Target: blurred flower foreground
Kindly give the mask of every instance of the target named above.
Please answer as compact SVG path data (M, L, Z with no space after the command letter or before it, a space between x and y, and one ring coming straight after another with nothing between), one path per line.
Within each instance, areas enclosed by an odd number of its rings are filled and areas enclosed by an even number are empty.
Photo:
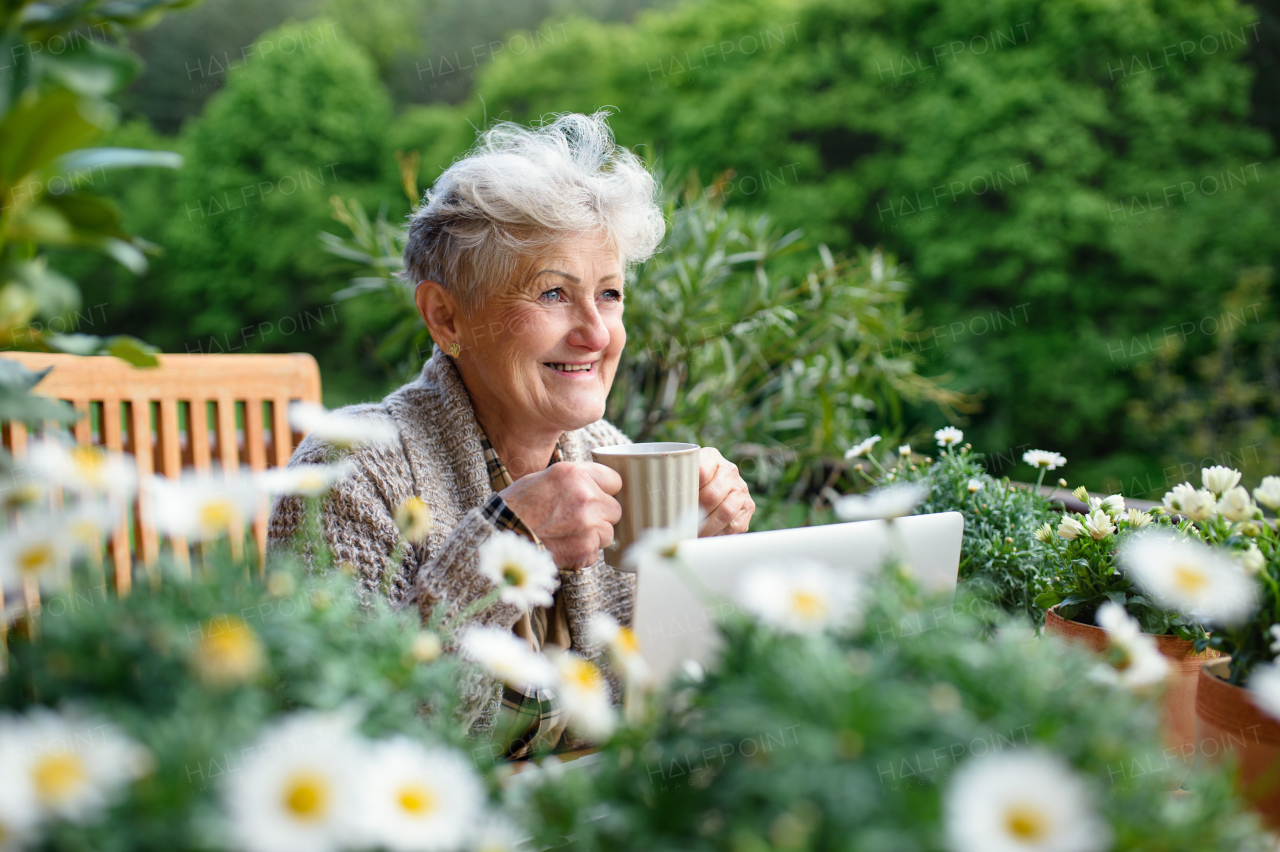
M1097 658L1037 636L1024 616L1004 613L983 583L965 582L953 600L924 597L896 562L858 579L823 564L746 565L721 623L722 649L710 666L687 666L670 684L655 683L630 629L605 619L590 628L626 694L620 710L611 705L606 674L580 657L536 658L509 634L394 610L331 561L317 527L326 490L344 470L341 450L331 467L140 483L128 457L46 441L32 447L33 483L7 495L8 529L0 543L6 599L6 673L0 680L0 849L424 850L547 849L566 842L590 849L942 849L959 850L1254 849L1264 842L1226 772L1208 767L1187 778L1176 797L1151 693L1095 676ZM518 766L500 760L501 744L468 737L458 686L477 676L555 689L574 728L601 743L592 755L544 755ZM104 582L103 541L138 491L169 504L156 520L191 545L185 561L168 549L126 596ZM495 584L488 599L535 606L557 583L544 554L501 540L481 555ZM304 496L310 518L291 549L272 550L261 565L246 529L267 498L284 493ZM917 484L865 502L896 516L935 494ZM352 446L389 437L359 433L327 412L297 412ZM903 478L966 459L955 438L930 465L896 454ZM433 523L416 505L399 512L404 547ZM966 497L1001 487L980 479ZM675 559L670 548L657 548L647 559ZM1027 536L1041 515L1027 510Z

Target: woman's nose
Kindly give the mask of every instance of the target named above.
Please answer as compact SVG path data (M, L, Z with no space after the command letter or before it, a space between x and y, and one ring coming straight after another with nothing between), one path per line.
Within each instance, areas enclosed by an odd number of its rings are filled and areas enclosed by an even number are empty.
M606 348L610 341L610 332L594 302L581 306L574 314L574 324L567 341L572 345L592 351L600 351Z

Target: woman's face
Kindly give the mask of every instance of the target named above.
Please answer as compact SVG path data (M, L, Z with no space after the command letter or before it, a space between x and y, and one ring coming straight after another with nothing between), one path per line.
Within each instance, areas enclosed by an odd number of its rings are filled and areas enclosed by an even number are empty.
M556 432L581 428L601 418L626 337L623 321L623 277L621 259L594 234L568 240L533 266L526 278L496 294L462 320L459 331L464 351L459 360L465 382L477 406L511 420L507 425Z

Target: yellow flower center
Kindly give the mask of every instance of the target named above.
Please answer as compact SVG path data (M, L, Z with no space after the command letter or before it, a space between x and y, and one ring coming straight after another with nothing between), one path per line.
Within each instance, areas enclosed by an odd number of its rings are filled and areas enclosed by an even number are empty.
M38 542L21 549L17 556L17 565L22 574L31 575L37 574L49 567L56 561L56 550L51 542Z
M627 655L639 654L640 650L639 643L632 629L625 627L621 627L617 633L616 643L620 652Z
M32 776L38 798L46 804L55 803L66 799L87 781L87 772L83 763L75 753L55 756L48 756L39 760L33 767Z
M437 803L434 791L424 785L418 784L409 784L399 790L398 800L400 805L405 812L412 816L420 818L427 816L435 811Z
M257 637L244 622L237 618L223 616L212 619L205 623L203 633L198 652L199 672L208 683L221 684L250 680L261 667L262 657L261 650Z
M811 592L801 591L794 591L792 595L792 610L805 620L817 620L825 615L826 607L821 598Z
M521 565L515 562L506 562L502 568L502 576L505 583L511 586L518 587L523 587L527 579L527 573Z
M573 660L570 666L565 679L583 689L594 689L598 687L602 679L599 671L591 662L584 660Z
M210 532L219 532L228 530L236 516L236 510L232 500L225 498L216 498L203 502L199 510L199 523L203 530Z
M329 807L329 791L327 781L324 777L314 773L301 773L290 778L284 789L283 803L287 811L296 818L308 821L315 821L323 818Z
M1025 805L1015 805L1007 810L1005 816L1005 826L1009 833L1020 841L1031 843L1038 842L1044 839L1048 833L1049 827L1049 821L1041 810Z
M97 482L101 480L105 472L106 464L106 454L98 448L84 445L78 445L70 450L70 457L78 475L92 482Z
M1174 584L1183 591L1191 595L1197 595L1205 591L1210 584L1204 573L1195 567L1182 564L1175 564L1172 571Z

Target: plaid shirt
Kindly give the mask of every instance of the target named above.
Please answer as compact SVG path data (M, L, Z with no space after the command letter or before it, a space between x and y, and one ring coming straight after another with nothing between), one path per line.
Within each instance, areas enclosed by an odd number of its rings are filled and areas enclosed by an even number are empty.
M538 752L552 749L557 745L565 727L561 709L553 691L549 689L519 689L505 685L502 700L502 717L495 732L504 747L504 755L511 759L524 759ZM483 506L483 516L501 530L514 532L525 537L542 549L543 545L537 536L512 510L498 492L512 485L513 479L488 439L481 430L482 450L494 495ZM551 608L530 613L531 630L537 641L539 652L547 631L546 625L553 616ZM547 467L564 460L563 450L558 441Z

